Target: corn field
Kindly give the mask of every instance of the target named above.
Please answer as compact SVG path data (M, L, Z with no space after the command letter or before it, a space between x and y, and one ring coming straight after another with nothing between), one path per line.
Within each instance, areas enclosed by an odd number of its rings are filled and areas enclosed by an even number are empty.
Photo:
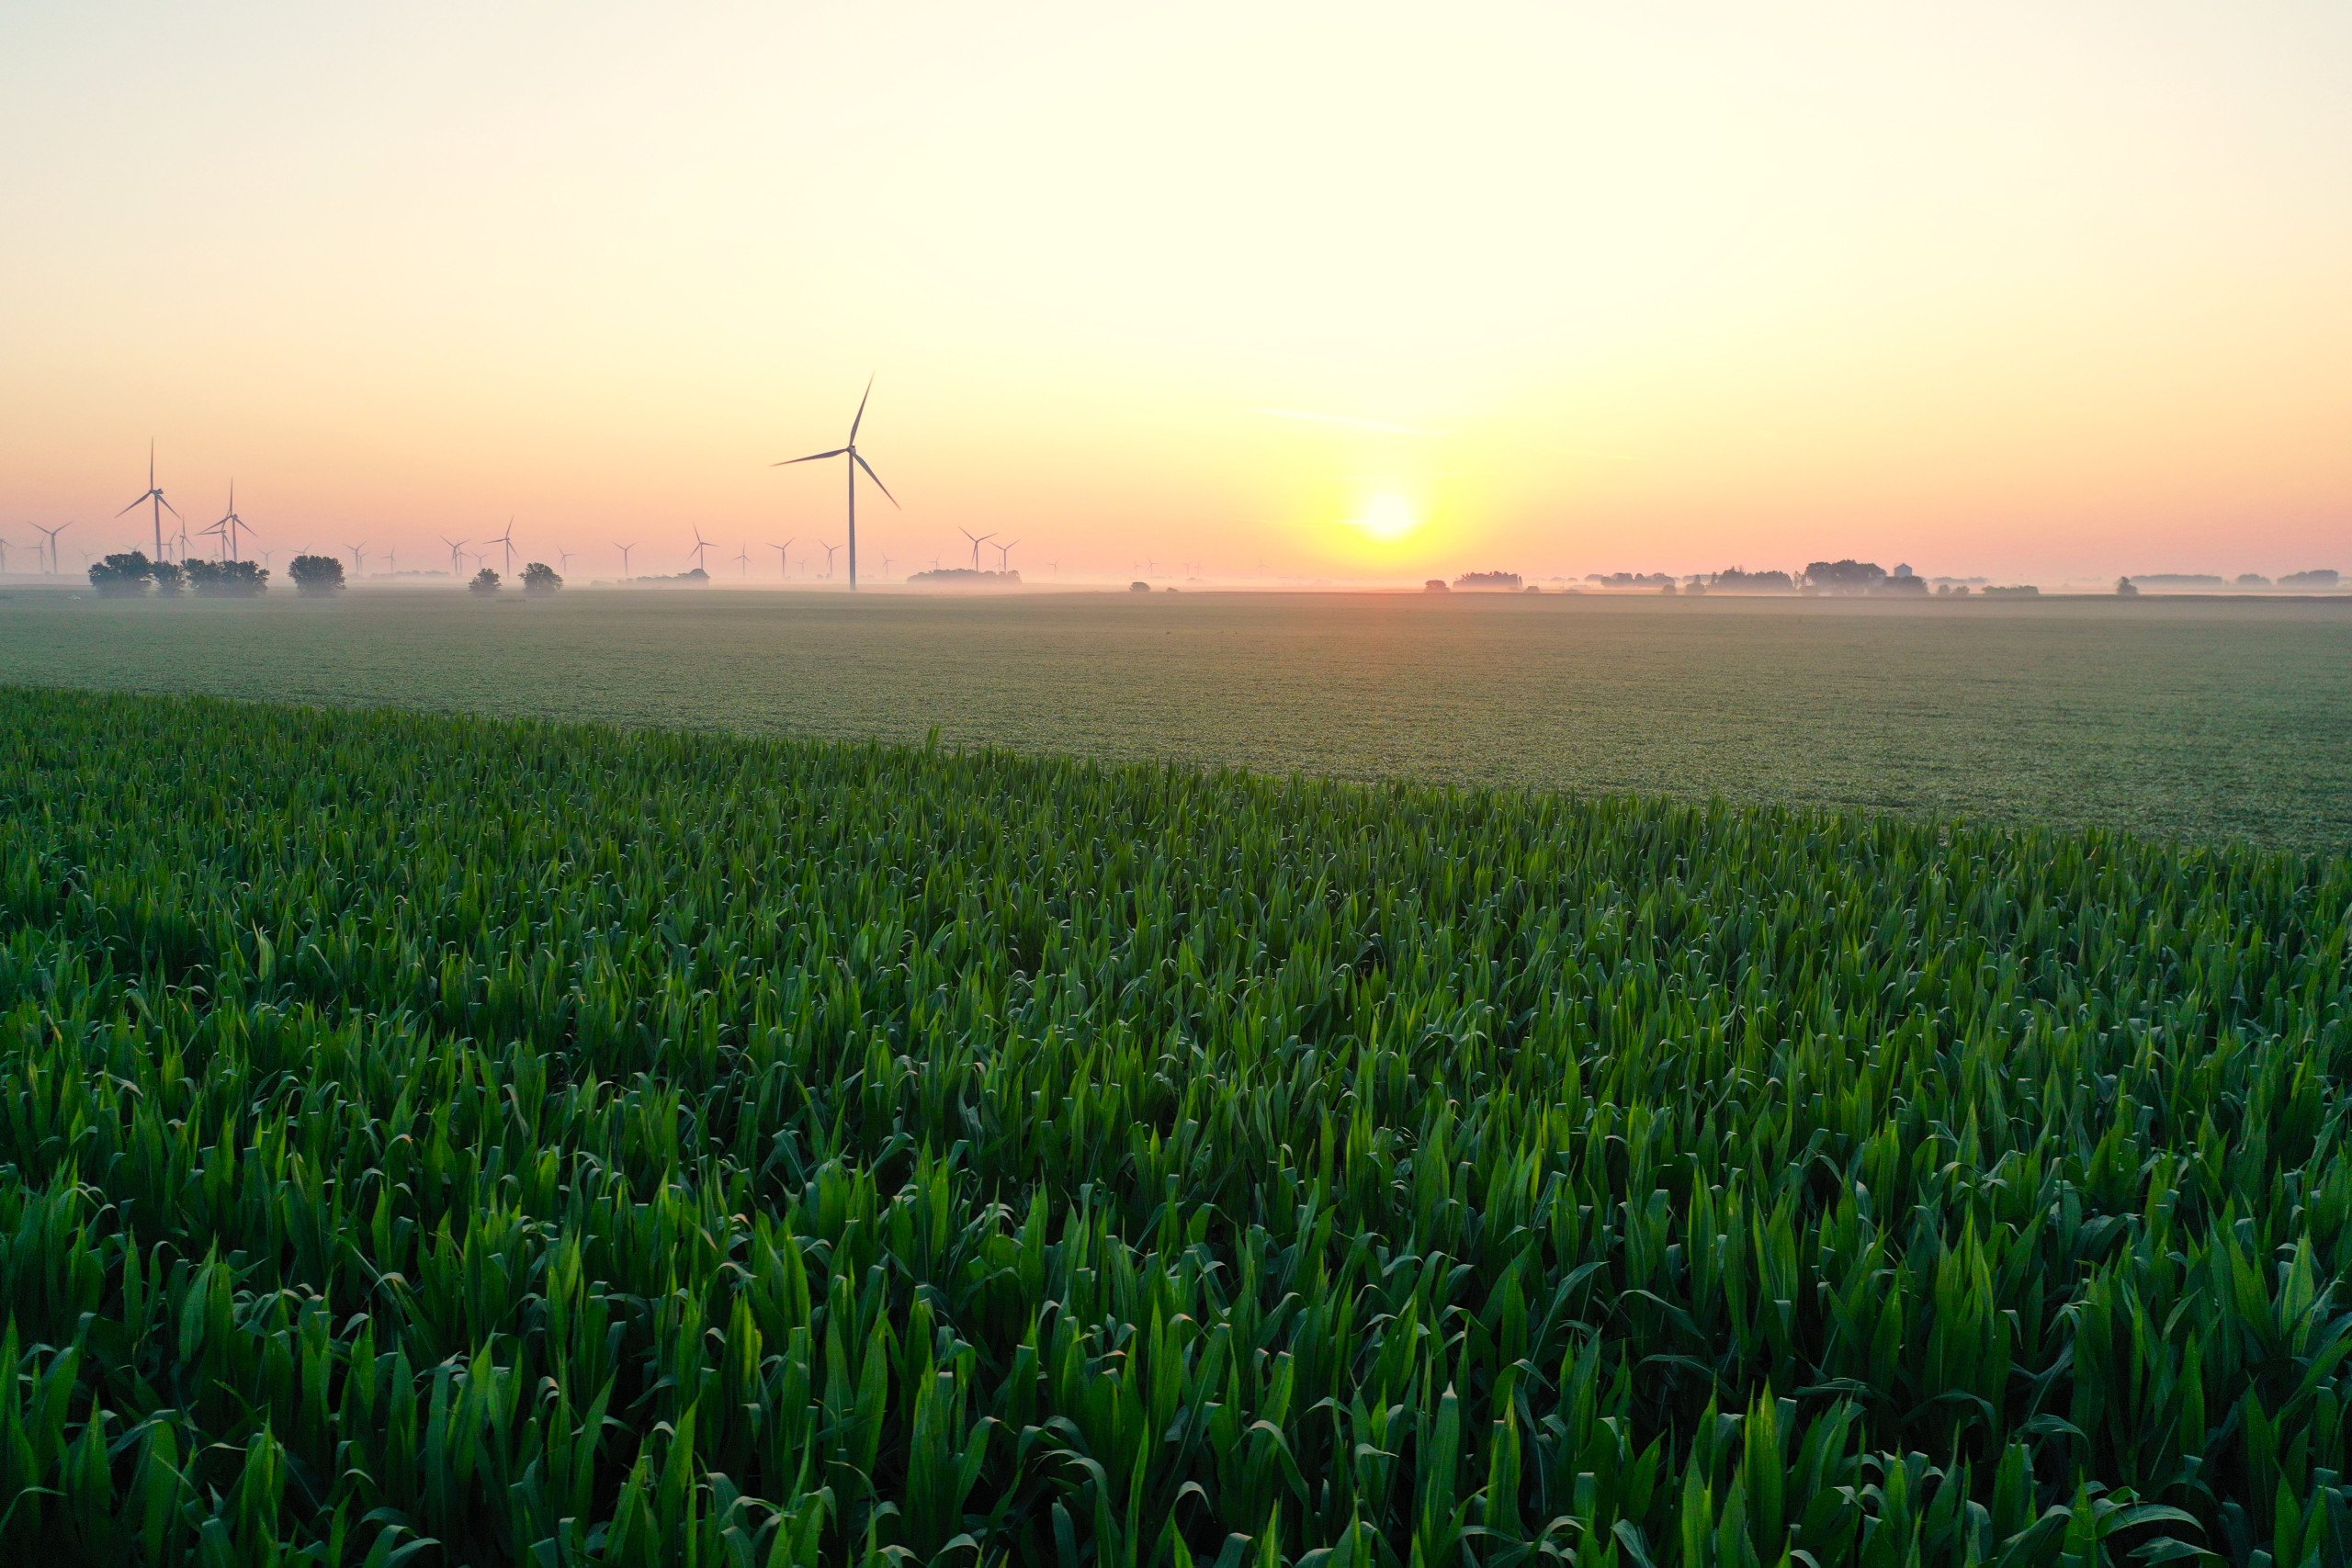
M0 689L0 1537L27 1562L1365 1566L2325 1563L2352 1553L2351 859L1769 809L1330 784L1018 757Z

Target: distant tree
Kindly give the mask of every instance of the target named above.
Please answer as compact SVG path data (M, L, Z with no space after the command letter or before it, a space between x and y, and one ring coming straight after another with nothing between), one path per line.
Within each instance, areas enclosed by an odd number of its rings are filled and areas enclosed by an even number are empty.
M495 570L483 566L469 584L469 592L480 595L493 595L501 591L501 578Z
M1888 574L1878 565L1847 558L1836 562L1815 561L1807 565L1803 575L1805 587L1812 592L1836 593L1866 592L1887 579Z
M181 591L186 577L182 564L167 561L156 561L150 566L150 574L160 596L176 596Z
M266 591L269 573L253 562L243 560L212 561L192 559L185 564L188 585L198 597L243 597L258 595Z
M1795 591L1795 584L1788 572L1781 570L1751 571L1736 567L1715 572L1708 584L1713 591L1748 593L1788 593Z
M2283 587L2319 588L2334 588L2339 585L2340 573L2335 569L2316 569L2286 574L2278 580L2278 585Z
M2116 594L2120 597L2137 597L2141 590L2127 577L2119 579L2115 591Z
M562 577L544 563L535 561L527 564L522 575L522 586L526 596L543 596L557 592L565 585Z
M1499 570L1465 572L1454 580L1453 588L1464 590L1515 590L1521 586L1522 581L1519 573Z
M1423 592L1432 593L1445 593L1450 592L1449 585L1442 580L1431 579L1425 581Z
M1138 580L1131 582L1129 591L1134 593L1148 593L1152 592L1152 586L1147 581Z
M344 567L339 558L319 555L298 555L288 563L288 576L300 592L306 595L321 595L340 592L345 586Z
M111 554L88 568L91 584L102 597L127 597L143 595L149 589L153 566L143 552L135 551Z
M2235 580L2235 585L2242 588L2266 587L2271 585L2270 579L2259 573L2246 572L2239 575Z

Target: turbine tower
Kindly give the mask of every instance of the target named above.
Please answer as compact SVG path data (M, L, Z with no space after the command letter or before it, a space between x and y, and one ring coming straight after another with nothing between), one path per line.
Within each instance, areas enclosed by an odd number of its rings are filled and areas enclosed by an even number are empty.
M705 555L711 543L703 539L696 525L694 530L695 536L695 544L691 552L695 558L696 570L707 570L705 564Z
M868 386L861 399L847 441L843 447L776 463L770 466L784 466L840 457L847 457L848 539L850 587L853 592L857 588L857 563L855 521L855 500L858 471L861 468L896 509L899 505L873 468L858 452L855 440L873 382L870 375Z
M826 580L831 581L833 576L833 565L836 553L840 547L833 544L819 541L827 553L827 566Z
M52 528L33 524L36 529L47 536L51 575L57 575L61 570L58 556L57 535L75 525L70 521Z
M155 559L164 559L164 539L160 521L163 511L170 510L176 519L181 516L166 499L154 479L154 445L151 438L149 486L144 493L117 513L118 517L136 509L141 504L150 502L153 516Z
M739 576L748 576L748 569L749 561L747 546L739 547L739 555L737 558L739 569Z
M221 531L225 536L223 542L230 557L241 558L242 543L238 536L240 531L250 529L235 510L233 479L231 483L227 511L222 518L217 521L209 531Z
M959 531L971 542L972 551L972 569L976 573L980 570L979 558L979 551L981 544L995 537L993 533L973 536L969 531L959 527Z
M1015 547L1020 541L1016 539L995 546L1000 551L1000 574L1009 570L1009 555L1011 548Z
M781 544L771 543L766 547L777 550L779 554L779 573L780 579L786 576L787 559L787 552L790 545L797 541L797 536L788 536L786 541Z
M354 555L355 562L355 577L364 573L365 544L362 542L350 545L346 547Z
M629 553L634 547L634 543L616 546L623 557L623 576L625 581L629 573Z
M453 580L464 576L463 566L463 546L469 541L458 540L449 540L446 536L442 536L446 545L450 548L451 554Z
M497 543L503 546L505 574L511 576L513 572L512 558L513 554L513 545L511 531L513 519L510 515L510 521L505 532L501 536L492 537L485 543Z

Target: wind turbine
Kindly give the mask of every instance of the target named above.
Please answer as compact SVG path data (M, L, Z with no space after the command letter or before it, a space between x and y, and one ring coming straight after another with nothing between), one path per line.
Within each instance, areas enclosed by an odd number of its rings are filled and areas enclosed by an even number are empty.
M787 552L790 545L797 541L797 536L788 536L787 540L781 544L771 543L766 547L777 550L779 554L779 576L783 579L786 574L787 563Z
M61 570L58 555L57 535L75 525L71 521L52 528L33 525L37 530L47 536L50 558L50 575L57 575Z
M818 541L827 552L827 566L826 580L831 581L833 576L833 564L836 552L841 547L829 543Z
M892 558L886 554L883 558L884 581L888 581L890 568L892 564Z
M469 541L459 540L450 540L442 536L445 544L448 546L451 555L453 578L463 577L463 546Z
M737 559L739 568L739 576L748 576L748 547L740 547Z
M164 555L164 539L160 521L163 512L169 510L176 519L181 516L166 499L154 479L154 444L151 438L149 486L144 493L117 513L118 517L136 509L141 504L150 502L153 516L155 558L161 560Z
M698 525L695 525L694 531L695 542L691 552L695 557L696 570L705 570L705 553L710 546L709 542L703 539L699 533Z
M973 536L968 530L958 528L972 544L972 570L976 572L979 570L979 547L982 543L994 537L993 533Z
M629 571L628 558L630 550L634 547L632 543L616 547L623 556L623 576L626 581Z
M569 563L572 553L559 547L558 552L560 558L560 570L568 575L571 570Z
M353 553L355 559L355 576L364 574L365 546L363 542L345 547Z
M241 531L249 529L235 509L233 479L230 487L228 507L223 518L217 521L213 527L225 533L224 543L231 558L240 557L242 545L238 536Z
M857 472L861 468L896 509L899 505L873 468L857 451L855 440L873 382L872 376L862 398L844 447L776 463L770 466L784 466L840 457L847 457L848 541L851 591L857 587L857 566L855 524L855 501Z
M397 551L395 547L387 550L387 570L393 575L397 575Z
M503 545L504 549L504 564L506 575L511 576L513 572L512 559L513 548L511 531L513 518L510 514L510 521L505 532L501 536L493 536L484 542L489 543L497 543Z
M1016 540L996 545L1000 551L1000 574L1009 570L1009 551L1021 541Z

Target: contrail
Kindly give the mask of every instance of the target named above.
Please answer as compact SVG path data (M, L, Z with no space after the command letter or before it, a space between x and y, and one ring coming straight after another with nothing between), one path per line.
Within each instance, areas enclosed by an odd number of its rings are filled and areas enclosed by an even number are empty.
M1338 425L1413 436L1433 436L1442 433L1420 428L1344 415L1283 409L1258 407L1244 411L1254 414L1302 422Z

